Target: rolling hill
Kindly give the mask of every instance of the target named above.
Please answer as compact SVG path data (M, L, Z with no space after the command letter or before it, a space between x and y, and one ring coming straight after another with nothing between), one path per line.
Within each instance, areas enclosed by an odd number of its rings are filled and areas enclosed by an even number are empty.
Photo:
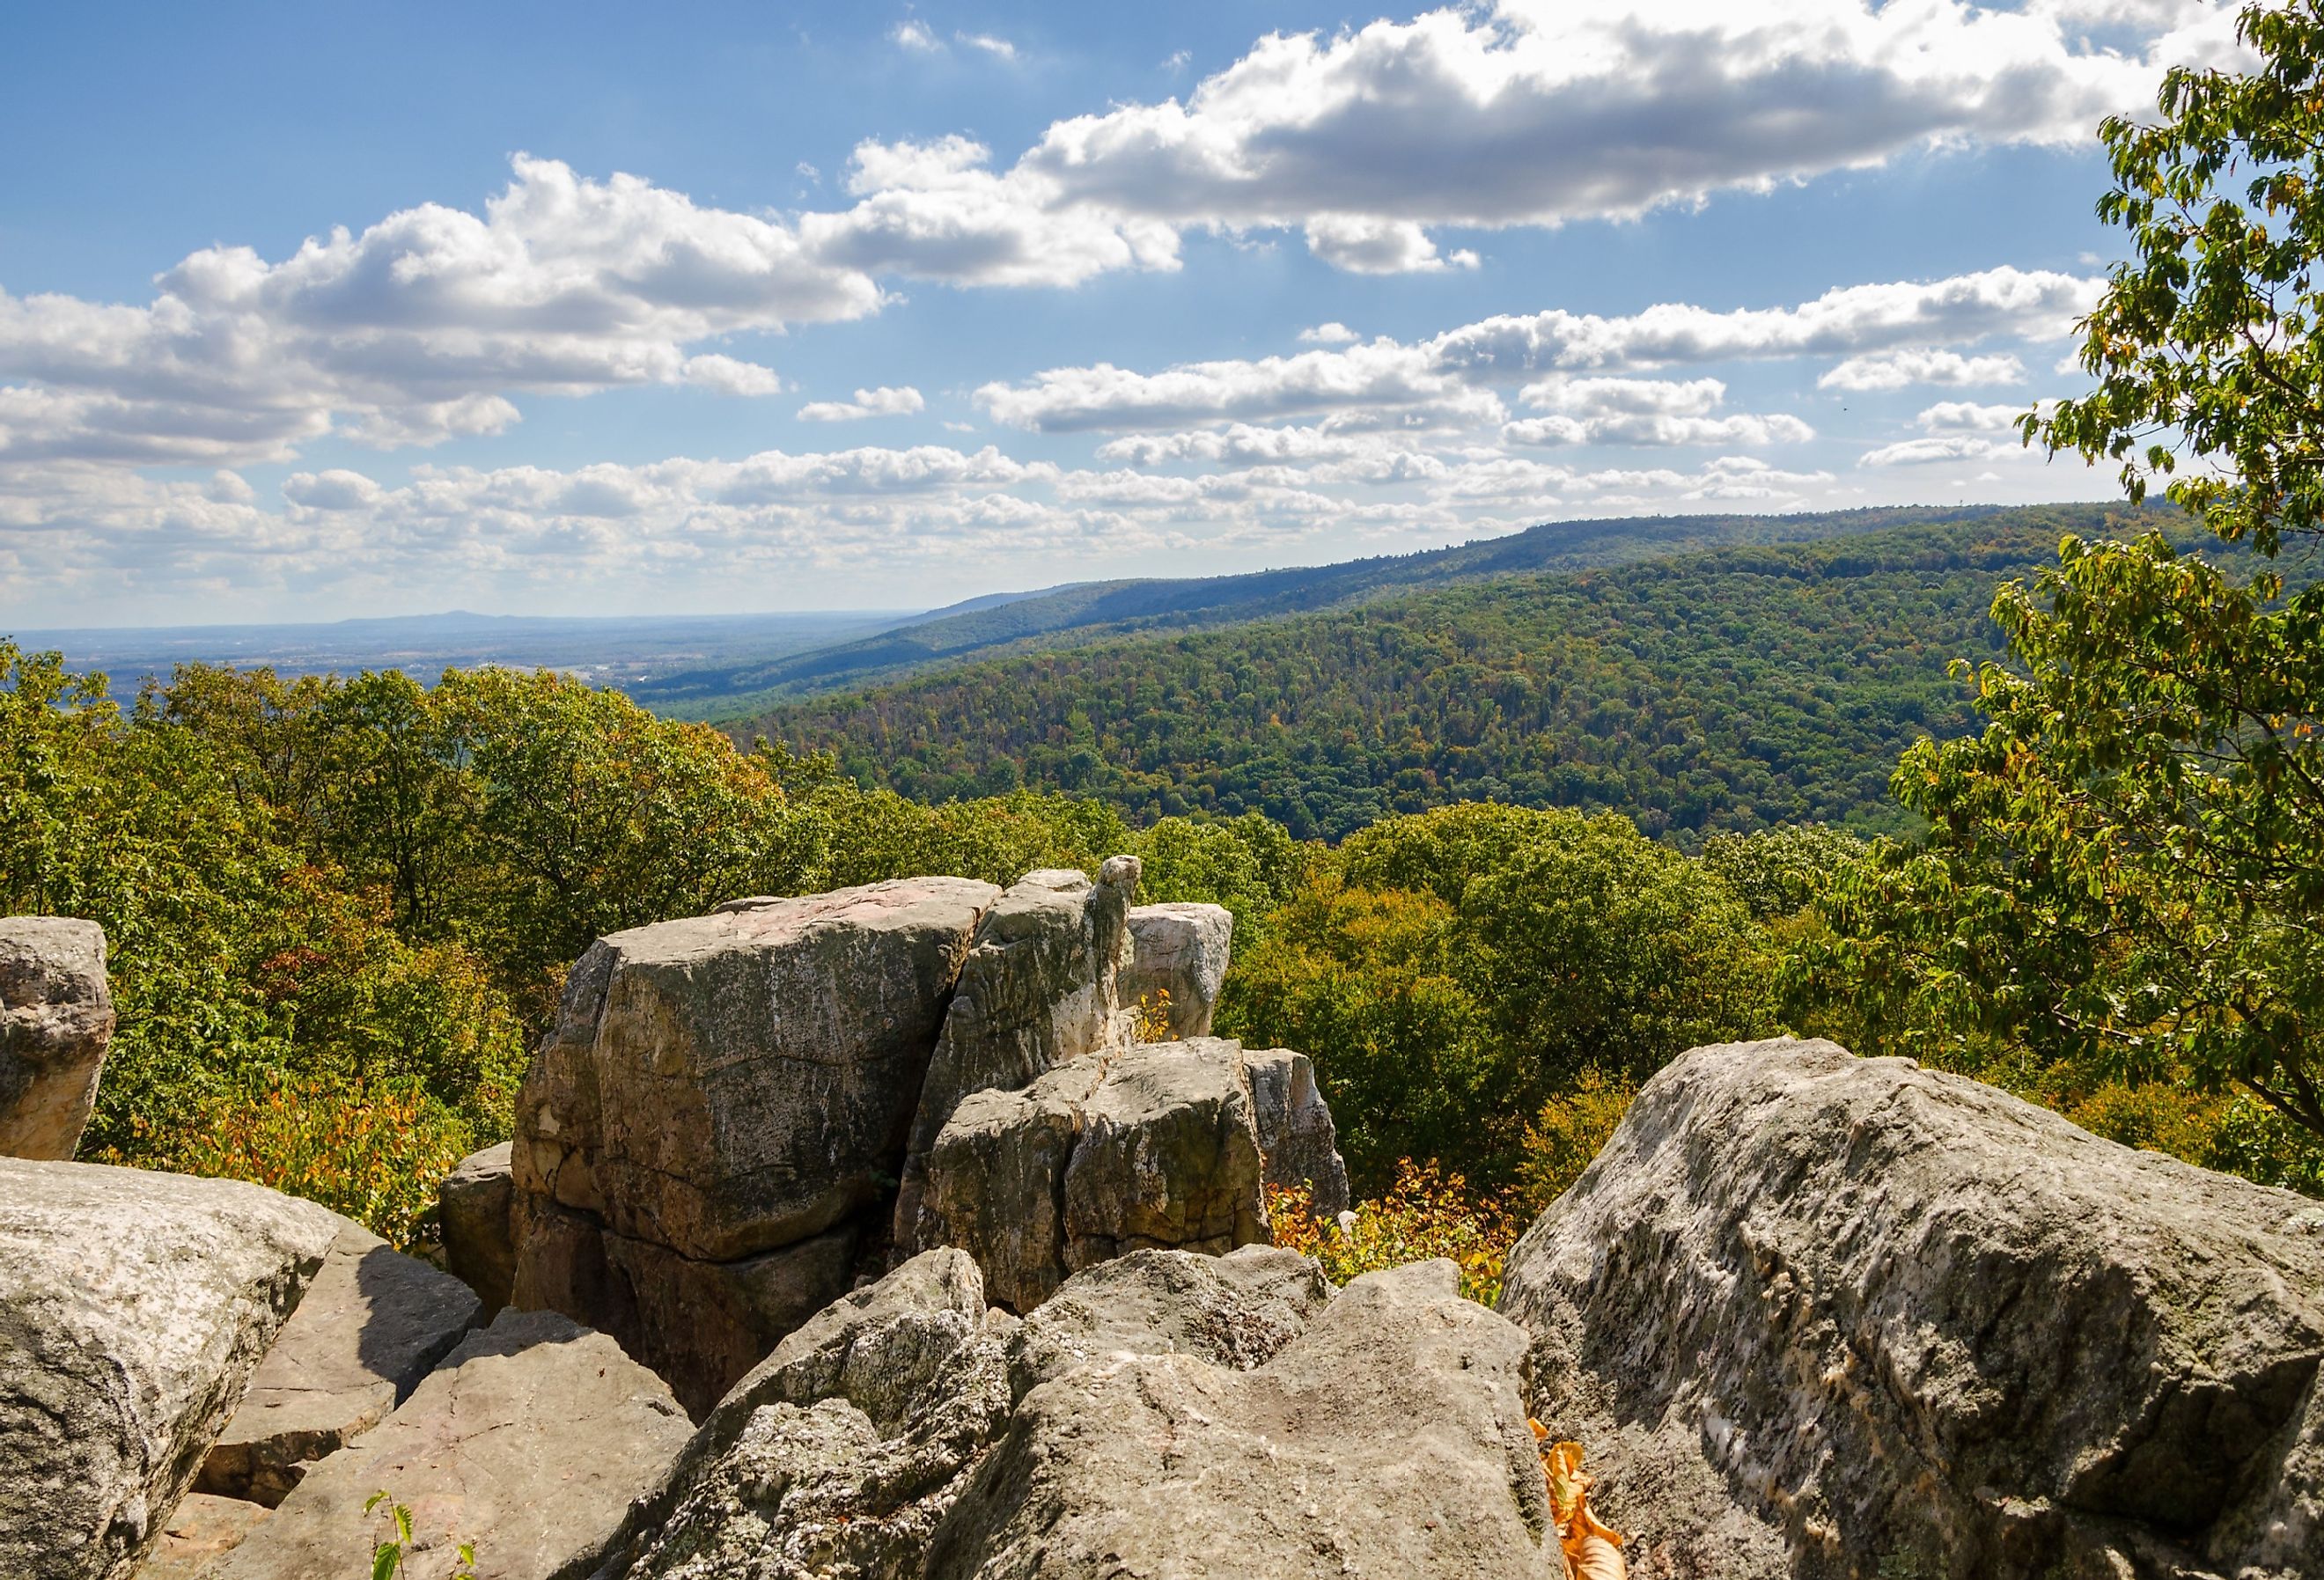
M1975 720L1947 661L1998 657L2000 637L1987 614L1997 584L2052 559L2061 533L2119 534L2179 522L2174 513L2069 505L1933 516L1815 542L1734 548L1563 574L1526 574L1204 633L1125 638L970 663L866 692L779 706L727 727L743 741L762 734L801 750L830 750L854 778L927 800L1033 787L1101 796L1137 817L1263 810L1302 836L1339 836L1383 815L1469 799L1618 810L1684 844L1711 831L1807 820L1892 828L1903 818L1886 792L1897 753L1918 735L1965 733Z
M1904 523L1974 520L1993 513L1991 506L1943 511L1883 509L1796 515L1701 515L1552 522L1498 539L1406 555L1214 577L1090 582L968 601L856 639L746 661L670 669L626 683L629 695L659 713L680 717L728 717L778 702L890 681L976 658L1078 645L1138 633L1207 629L1277 616L1345 607L1385 597L1526 573L1582 569L1728 546L1818 541Z

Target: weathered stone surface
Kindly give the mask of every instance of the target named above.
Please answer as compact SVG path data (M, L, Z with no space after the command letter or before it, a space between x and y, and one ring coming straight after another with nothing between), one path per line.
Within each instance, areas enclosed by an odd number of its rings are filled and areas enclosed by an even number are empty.
M1441 1261L1366 1276L1349 1284L1297 1335L1257 1369L1235 1372L1192 1354L1133 1354L1099 1360L1038 1385L1018 1404L999 1443L930 1541L925 1568L930 1579L1042 1580L1136 1575L1214 1576L1563 1577L1554 1536L1545 1538L1547 1500L1518 1390L1526 1339L1515 1326L1457 1296L1457 1269Z
M1135 857L1108 860L1095 884L1076 870L1036 871L1011 886L983 917L964 966L920 1092L903 1169L892 1239L900 1255L945 1243L936 1226L923 1215L927 1156L961 1103L979 1091L1016 1091L1061 1065L1128 1044L1134 1013L1122 1006L1118 979L1129 958L1128 914L1140 870Z
M252 1377L241 1402L202 1465L195 1491L276 1506L295 1487L313 1462L337 1451L383 1420L481 1318L481 1302L461 1280L395 1250L351 1222L344 1226L300 1305Z
M1185 1354L1231 1370L1249 1370L1265 1363L1304 1331L1333 1294L1316 1262L1273 1246L1248 1245L1219 1257L1174 1251L1143 1251L1077 1272L1027 1317L1009 1348L1012 1389L1017 1396L1076 1368L1128 1354Z
M198 1580L214 1560L237 1545L272 1512L266 1506L234 1498L195 1492L187 1494L165 1520L161 1539L136 1572L136 1580Z
M1858 1060L1831 1043L1780 1041L1696 1049L1651 1080L1591 1169L1538 1220L1510 1257L1501 1307L1537 1335L1536 1412L1559 1433L1589 1442L1610 1515L1648 1527L1632 1555L1635 1573L1805 1577L1900 1574L1963 1577L2232 1575L2246 1580L2324 1573L2324 1210L2308 1200L2114 1145L1994 1089L1895 1059Z
M715 1411L687 1447L667 1487L635 1511L631 1536L600 1573L600 1580L626 1576L916 1576L930 1535L965 1487L1011 1405L1004 1354L1015 1320L984 1308L974 1264L955 1250L916 1256L872 1288L854 1292L795 1334Z
M1260 1157L1249 1091L1235 1043L1219 1039L1139 1046L1062 1066L1020 1091L983 1090L964 1100L927 1155L920 1224L927 1238L968 1251L978 1261L992 1299L1022 1313L1046 1299L1070 1272L1132 1250L1181 1247L1216 1253L1266 1238Z
M0 1573L14 1580L108 1580L131 1574L161 1535L161 1521L186 1490L261 1360L337 1239L343 1222L325 1209L252 1185L91 1165L0 1159Z
M526 1076L512 1156L519 1227L513 1305L561 1311L608 1333L669 1379L690 1410L706 1409L787 1331L848 1287L862 1216L892 1184L946 1006L979 920L1001 891L966 879L930 878L876 884L799 900L740 902L715 915L641 928L598 941L570 973L558 1022Z
M1169 902L1133 908L1127 919L1132 940L1132 959L1121 976L1120 993L1125 1004L1161 1003L1161 994L1167 994L1167 1023L1171 1038L1182 1039L1210 1036L1217 1001L1230 960L1233 916L1224 907L1205 903Z
M605 1231L589 1215L526 1198L521 1205L530 1282L519 1286L519 1308L591 1311L630 1354L662 1375L690 1416L699 1418L786 1335L848 1289L853 1280L859 1232L852 1223L768 1252L723 1262L696 1261L654 1243Z
M56 917L0 918L0 1155L60 1161L72 1158L93 1106L115 1020L107 980L105 934L96 922Z
M1084 1107L1081 1132L1065 1171L1063 1217L1065 1265L1074 1271L1137 1249L1172 1248L1220 1253L1268 1237L1261 1187L1263 1168L1250 1089L1237 1043L1222 1039L1135 1046L1115 1058Z
M609 1229L699 1261L732 1261L818 1234L876 1197L910 1125L935 1039L979 919L1000 895L991 885L948 877L881 883L631 929L597 941L571 975L557 1025L529 1072L520 1100L512 1171L521 1190L598 1216Z
M1080 1135L1086 1103L1105 1072L1094 1058L1063 1067L1022 1091L985 1090L963 1100L924 1161L922 1204L916 1216L920 1237L932 1244L961 1247L975 1258L991 1298L1019 1311L1030 1310L1067 1276L1063 1212L1065 1174Z
M448 1270L475 1290L484 1303L484 1319L489 1321L511 1299L515 1276L514 1207L511 1142L503 1142L465 1158L439 1185L438 1196L439 1221Z
M1286 1049L1243 1051L1268 1186L1303 1187L1310 1192L1310 1206L1318 1216L1329 1219L1350 1206L1351 1194L1344 1163L1336 1149L1336 1129L1307 1056Z
M419 1545L407 1557L407 1580L441 1580L452 1571L456 1543L474 1542L478 1571L498 1580L554 1580L586 1574L604 1557L634 1498L658 1485L691 1431L666 1387L603 1334L589 1333L554 1313L505 1311L488 1329L470 1335L388 1418L352 1446L315 1466L270 1518L211 1569L212 1580L300 1580L368 1573L369 1540L381 1526L364 1513L364 1501L382 1488L411 1509Z

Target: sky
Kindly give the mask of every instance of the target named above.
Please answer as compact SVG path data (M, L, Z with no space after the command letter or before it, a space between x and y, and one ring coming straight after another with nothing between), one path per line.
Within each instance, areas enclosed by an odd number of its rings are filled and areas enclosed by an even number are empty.
M1404 12L1242 0L1053 5L852 4L130 5L89 2L0 12L0 629L301 620L443 611L576 614L928 607L986 593L1127 575L1205 575L1434 548L1561 519L2113 497L2112 476L2022 448L2013 420L2083 386L2074 332L2123 244L2092 212L2108 178L2098 123L2151 109L2166 66L2234 63L2233 10L2204 0L1520 0Z

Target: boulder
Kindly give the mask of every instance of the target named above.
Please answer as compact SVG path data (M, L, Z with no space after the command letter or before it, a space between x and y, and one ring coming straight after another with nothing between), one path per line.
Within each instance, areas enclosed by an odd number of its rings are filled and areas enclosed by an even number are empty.
M1059 1066L1130 1043L1135 1013L1123 1008L1118 980L1129 956L1128 914L1140 870L1136 857L1118 856L1104 864L1096 884L1076 870L1036 871L1011 886L983 917L960 976L918 1097L902 1172L892 1239L902 1255L945 1243L934 1225L922 1217L927 1159L944 1127L964 1099L982 1090L1018 1091Z
M1180 1247L1216 1253L1266 1238L1261 1163L1250 1091L1236 1044L1220 1039L1140 1046L1060 1066L1020 1091L988 1089L963 1101L927 1156L918 1231L929 1243L959 1246L977 1260L991 1298L1021 1313L1041 1303L1071 1272L1136 1249Z
M1519 1393L1526 1336L1512 1324L1458 1297L1458 1270L1442 1261L1365 1275L1351 1283L1262 1364L1243 1372L1194 1353L1111 1354L1038 1384L1019 1402L977 1475L932 1535L922 1571L933 1580L1123 1575L1320 1577L1356 1575L1462 1580L1488 1575L1563 1580L1564 1564L1548 1528L1546 1492Z
M115 1017L108 987L105 934L96 922L55 917L0 918L0 1155L50 1160L72 1158L94 1104Z
M1333 1294L1316 1262L1273 1246L1248 1245L1219 1257L1174 1251L1143 1251L1077 1272L1028 1317L1009 1348L1012 1392L1020 1399L1035 1387L1079 1367L1124 1355L1185 1354L1235 1371L1263 1365L1301 1334Z
M1242 1058L1250 1088L1259 1143L1265 1159L1265 1179L1267 1186L1306 1189L1312 1212L1320 1219L1330 1220L1351 1206L1351 1190L1343 1160L1336 1150L1336 1129L1307 1056L1287 1049L1245 1050Z
M337 1451L383 1420L481 1318L481 1301L459 1280L393 1249L352 1222L344 1226L300 1305L250 1380L246 1392L201 1466L195 1491L275 1506L295 1487L313 1462Z
M995 1448L1010 1436L1011 1418L1053 1378L1076 1379L1146 1356L1173 1358L1233 1373L1275 1360L1323 1309L1331 1291L1314 1263L1272 1248L1250 1248L1220 1259L1172 1252L1139 1252L1074 1277L1024 1324L984 1307L974 1263L955 1250L927 1252L816 1317L721 1404L688 1448L665 1492L640 1507L633 1537L599 1573L598 1580L696 1580L706 1575L920 1575L961 1511L982 1496ZM1109 1500L1153 1511L1156 1520L1206 1520L1213 1511L1167 1475L1107 1487ZM1205 1570L1129 1566L1104 1572L1200 1575ZM1302 1429L1320 1442L1332 1424L1317 1417ZM1080 1573L1021 1566L992 1568L997 1574ZM1273 1573L1222 1565L1216 1575ZM1522 1337L1509 1333L1503 1347L1521 1355Z
M1210 1036L1216 1004L1229 964L1233 920L1231 911L1213 903L1170 902L1137 907L1129 913L1128 924L1133 945L1131 962L1121 976L1120 993L1126 1005L1163 1007L1169 1037L1178 1039Z
M738 902L715 914L619 932L595 944L570 973L556 1025L536 1056L520 1096L512 1164L520 1223L513 1305L552 1307L604 1330L682 1386L689 1409L706 1409L770 1347L772 1334L817 1310L852 1280L827 1277L835 1244L853 1248L867 1208L884 1212L941 1024L979 921L1001 891L966 879L928 878L875 884L804 899Z
M484 1319L489 1321L509 1301L513 1289L515 1270L512 1142L503 1142L464 1158L438 1187L438 1217L448 1270L475 1291L484 1304Z
M88 1165L0 1159L0 1573L14 1580L109 1580L132 1574L161 1534L161 1521L186 1491L261 1361L318 1270L344 1222L326 1209L249 1184Z
M1897 1059L1858 1059L1832 1043L1782 1040L1695 1049L1649 1081L1596 1162L1526 1233L1509 1258L1500 1307L1535 1334L1536 1413L1556 1432L1589 1444L1610 1517L1648 1525L1632 1561L1662 1573L1750 1576L2232 1575L2252 1580L2324 1572L2324 1208L2304 1198L2117 1146L1993 1088Z
M691 1431L667 1387L604 1335L588 1332L556 1313L511 1311L465 1340L387 1419L347 1449L315 1465L276 1511L208 1572L212 1580L300 1580L369 1573L370 1541L384 1529L384 1514L365 1515L364 1501L382 1489L412 1511L415 1541L402 1573L406 1580L442 1580L452 1572L457 1543L474 1543L477 1571L498 1580L544 1580L587 1574L604 1559L634 1499L659 1485Z
M239 1499L195 1492L187 1494L164 1520L161 1537L136 1573L136 1580L198 1580L216 1559L236 1546L272 1511L264 1506Z
M798 1331L719 1406L687 1448L667 1485L634 1511L630 1535L595 1580L696 1580L707 1575L917 1575L931 1535L964 1491L1012 1404L1005 1352L1015 1319L985 1308L974 1263L957 1252L939 1250L912 1258L872 1288L855 1292Z

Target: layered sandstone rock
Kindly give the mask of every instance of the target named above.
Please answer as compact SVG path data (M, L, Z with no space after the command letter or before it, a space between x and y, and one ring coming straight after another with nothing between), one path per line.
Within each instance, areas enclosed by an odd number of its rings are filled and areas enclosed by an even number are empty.
M927 1160L945 1124L966 1099L982 1091L1018 1091L1056 1068L1129 1044L1135 1013L1122 1005L1119 978L1129 956L1128 916L1140 871L1136 857L1107 861L1096 883L1074 871L1036 871L1010 887L982 918L945 1019L918 1099L902 1171L892 1237L904 1254L945 1243L937 1225L925 1217Z
M0 1155L51 1160L71 1159L92 1110L115 1019L108 989L105 934L96 922L53 917L0 918Z
M1230 961L1233 918L1224 907L1207 903L1167 902L1132 908L1127 919L1133 945L1131 962L1122 975L1120 992L1125 1003L1163 1011L1168 1036L1176 1039L1211 1035L1214 1011Z
M312 1463L339 1450L385 1418L482 1317L481 1301L461 1280L394 1250L357 1224L345 1224L315 1279L250 1381L245 1394L202 1465L195 1490L273 1507L296 1486Z
M247 1184L80 1164L0 1159L0 1574L20 1580L111 1580L132 1574L152 1545L241 1397L245 1384L317 1273L344 1222L324 1208Z
M706 1409L786 1331L847 1289L865 1213L893 1179L964 957L998 889L961 879L930 878L876 884L800 900L739 902L715 915L641 928L598 941L571 972L556 1027L537 1055L520 1097L512 1164L520 1231L512 1303L557 1309L607 1332L671 1381L690 1409Z
M1305 1189L1312 1213L1327 1220L1350 1207L1351 1191L1344 1162L1336 1150L1336 1127L1316 1082L1313 1064L1306 1055L1285 1049L1243 1050L1242 1060L1250 1088L1259 1143L1266 1160L1265 1179L1268 1186Z
M927 1242L961 1247L978 1260L992 1298L1020 1312L1038 1306L1072 1272L1139 1248L1181 1248L1217 1254L1267 1237L1262 1160L1249 1082L1237 1044L1222 1039L1145 1045L1061 1066L1019 1091L987 1090L963 1101L927 1156L919 1230Z
M2324 1572L2324 1206L2111 1143L1993 1088L1896 1059L1859 1060L1831 1043L1779 1041L1696 1049L1650 1080L1596 1163L1536 1224L1510 1256L1501 1308L1536 1334L1536 1412L1557 1432L1589 1443L1610 1506L1647 1526L1632 1572L1817 1577L1903 1574L1967 1578L2206 1574L2279 1580Z
M489 1321L510 1299L514 1285L516 1261L512 1142L503 1142L465 1158L438 1187L438 1219L448 1271L466 1283L483 1301L484 1320Z

